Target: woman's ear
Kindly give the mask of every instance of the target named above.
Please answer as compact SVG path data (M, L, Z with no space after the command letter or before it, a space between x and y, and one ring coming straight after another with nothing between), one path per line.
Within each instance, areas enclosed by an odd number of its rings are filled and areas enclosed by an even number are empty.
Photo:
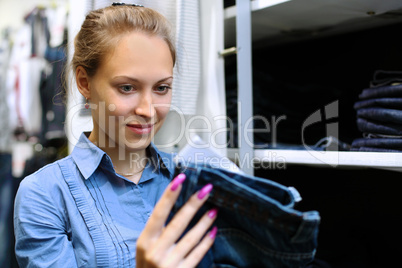
M83 96L87 99L90 99L91 96L90 91L89 81L89 77L84 67L80 66L79 65L76 69L76 71L75 76L78 89Z

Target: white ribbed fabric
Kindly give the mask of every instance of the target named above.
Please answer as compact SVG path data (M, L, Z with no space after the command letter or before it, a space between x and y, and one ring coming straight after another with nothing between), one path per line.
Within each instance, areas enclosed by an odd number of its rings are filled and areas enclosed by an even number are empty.
M177 46L177 56L178 60L174 75L175 78L173 86L173 96L172 105L177 106L182 113L191 115L196 113L197 102L200 85L201 74L200 35L200 19L199 4L197 0L186 1L184 0L177 0L176 26Z
M184 114L192 115L196 114L198 94L200 88L201 66L200 29L200 21L199 0L137 0L135 1L125 1L128 3L140 4L156 10L165 16L171 22L176 34L177 64L174 70L172 109L180 112ZM108 0L94 0L94 9L101 8L110 5L116 1Z
M197 113L207 119L210 125L211 131L198 133L201 138L207 143L220 155L225 156L227 155L226 145L227 141L227 125L226 106L225 85L224 62L224 58L219 56L219 52L224 49L224 19L223 0L202 0L200 3L202 32L201 30L201 45L202 65L201 88L199 96L199 102L197 108Z

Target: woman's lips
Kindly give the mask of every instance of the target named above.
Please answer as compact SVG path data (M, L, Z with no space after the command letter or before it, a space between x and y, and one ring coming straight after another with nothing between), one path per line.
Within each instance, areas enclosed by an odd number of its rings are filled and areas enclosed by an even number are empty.
M144 135L151 133L152 129L153 131L154 124L127 124L126 126L132 131L137 134Z

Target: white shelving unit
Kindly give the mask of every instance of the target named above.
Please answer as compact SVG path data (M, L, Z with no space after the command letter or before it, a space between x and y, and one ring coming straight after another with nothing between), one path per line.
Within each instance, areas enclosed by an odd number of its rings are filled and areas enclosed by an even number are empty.
M331 1L309 0L252 0L249 9L242 10L232 6L225 9L225 47L231 47L236 46L236 37L238 45L236 22L243 25L241 12L251 12L251 19L252 45L262 45L266 46L299 40L346 33L381 26L402 22L402 1L394 0L347 0ZM259 149L253 150L250 145L243 143L246 148L234 149L228 149L228 157L233 160L244 161L244 155L241 151L252 151L251 161L262 163L274 163L297 164L334 167L376 168L402 171L402 153L390 153L386 152L380 153L368 152L334 151L288 150L271 150ZM239 100L251 92L241 92L249 89L239 86ZM250 111L242 112L242 117L252 116ZM238 54L245 47L237 48ZM242 64L238 55L238 65ZM244 4L242 0L236 2Z
M254 151L254 159L250 159L262 165L269 163L279 166L282 164L298 164L318 166L356 168L367 167L392 170L402 172L402 153L374 152L361 152L339 151L323 151L301 150L270 150L258 149ZM241 159L238 153L238 149L228 149L228 158L231 159L241 161Z

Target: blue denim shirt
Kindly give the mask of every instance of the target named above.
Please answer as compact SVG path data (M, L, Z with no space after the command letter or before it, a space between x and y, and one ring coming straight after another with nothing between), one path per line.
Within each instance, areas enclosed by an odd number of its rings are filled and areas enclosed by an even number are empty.
M147 148L150 159L138 184L134 183L115 173L109 156L103 151L90 142L83 132L73 151L69 156L44 167L35 173L25 178L21 183L15 200L14 217L14 228L16 239L16 254L18 262L21 267L135 267L136 242L155 206L172 177L174 168L172 155L160 151L152 144Z

